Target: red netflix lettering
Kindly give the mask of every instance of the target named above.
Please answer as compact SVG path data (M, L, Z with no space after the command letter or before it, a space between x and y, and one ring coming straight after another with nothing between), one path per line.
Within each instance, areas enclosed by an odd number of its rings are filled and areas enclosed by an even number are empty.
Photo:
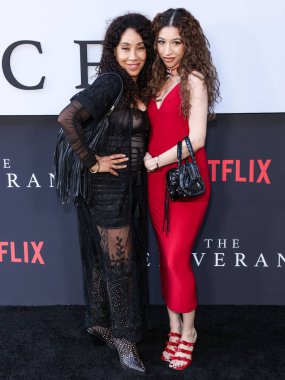
M266 182L264 183L270 184L270 181L266 171L271 161L272 160L265 160L267 161L263 164L262 160L258 160L258 163L261 170L260 174L257 180L257 183L261 183L263 179Z
M42 241L37 244L35 242L31 242L31 244L34 250L34 256L31 262L31 263L35 263L38 260L43 266L44 262L40 253L42 247L44 243Z
M224 159L226 160L207 160L210 167L211 175L211 181L214 182L219 181L226 182L231 179L237 182L241 182L246 183L248 182L261 184L259 183L271 184L270 177L269 179L268 169L271 163L271 158L264 161L260 159L254 160L255 159L250 159L247 164L243 164L241 170L241 160Z
M24 241L26 242L23 242L24 258L24 262L27 263L29 262L28 251L28 242Z
M212 165L212 180L214 183L217 179L217 165L221 164L220 163L220 160L209 160L208 163L210 165Z
M254 160L250 160L249 167L249 182L252 182L253 184L254 180Z
M17 263L22 262L22 259L21 258L17 258L16 256L15 249L15 242L10 242L11 258L11 262L13 262Z
M236 163L236 182L246 182L247 180L247 178L245 177L241 177L240 172L240 160L237 160Z
M9 246L9 242L0 242L0 262L4 261L3 260L3 254L7 254L8 253L7 249L2 248L5 246L9 247L7 246Z
M229 168L228 165L233 165L234 161L232 160L222 160L222 180L223 182L227 181L227 175L228 173L232 173L232 168Z
M38 263L41 265L45 265L43 257L41 253L44 243L43 241L37 242L32 241L30 242L25 241L21 243L16 242L12 241L10 242L0 242L0 263L5 261L9 261L13 263L19 263L34 264Z

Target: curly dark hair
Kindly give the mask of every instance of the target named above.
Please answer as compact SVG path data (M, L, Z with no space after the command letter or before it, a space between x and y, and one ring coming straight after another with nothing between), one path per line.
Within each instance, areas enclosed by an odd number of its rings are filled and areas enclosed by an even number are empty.
M106 32L103 44L103 50L101 60L97 69L98 73L100 74L111 71L116 72L121 76L124 84L124 103L128 108L132 103L136 108L136 100L139 99L145 103L147 103L150 97L150 89L148 85L151 77L151 69L154 59L153 45L154 41L153 34L151 28L151 21L141 14L137 13L129 13L113 19ZM140 73L136 82L130 77L127 73L118 63L114 54L114 50L118 45L122 35L128 28L134 29L142 38L146 49L146 61Z
M192 14L183 8L175 9L171 8L164 12L157 14L152 23L152 27L155 37L154 49L156 53L156 58L153 67L153 77L150 83L151 87L151 94L154 99L165 82L167 72L164 64L157 52L157 39L160 30L165 27L172 26L177 28L185 46L185 52L178 69L178 73L181 78L180 97L181 95L181 111L184 117L188 117L190 113L190 91L188 78L190 73L197 76L194 71L202 74L205 85L206 84L208 95L208 110L210 119L214 117L214 105L220 98L219 88L220 84L216 69L213 64L211 54L209 50L210 46L209 42L205 36L199 23Z

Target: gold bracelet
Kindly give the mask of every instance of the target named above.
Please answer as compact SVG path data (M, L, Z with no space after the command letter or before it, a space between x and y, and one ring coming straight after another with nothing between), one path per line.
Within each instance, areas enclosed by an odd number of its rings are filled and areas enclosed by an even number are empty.
M100 168L100 164L98 160L95 165L95 166L98 165L98 169L95 171L93 171L90 167L89 171L93 174L94 174L98 173Z

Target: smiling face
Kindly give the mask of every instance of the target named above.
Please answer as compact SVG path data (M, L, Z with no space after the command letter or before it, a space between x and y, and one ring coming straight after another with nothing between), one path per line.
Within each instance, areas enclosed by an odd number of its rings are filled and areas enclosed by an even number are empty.
M164 27L159 31L157 41L157 52L167 68L168 69L172 69L177 67L180 63L185 51L185 46L179 33L178 28L172 26Z
M146 49L142 38L134 29L128 28L122 35L118 45L114 50L115 56L118 63L122 68L126 70L129 75L135 80L136 80L145 63L146 59Z

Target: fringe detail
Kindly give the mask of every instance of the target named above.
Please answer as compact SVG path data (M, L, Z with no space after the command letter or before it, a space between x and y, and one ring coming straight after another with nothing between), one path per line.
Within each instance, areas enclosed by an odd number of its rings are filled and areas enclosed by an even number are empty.
M62 204L67 204L71 200L75 201L78 196L87 190L86 189L82 193L82 188L86 186L86 179L81 185L81 171L83 170L83 166L80 161L78 156L74 153L66 138L64 133L62 129L58 132L56 147L54 157L56 193L60 200Z
M91 200L91 192L92 188L91 183L91 178L92 174L90 173L88 168L83 165L79 158L73 150L65 136L63 129L60 129L58 134L54 157L55 177L55 187L56 193L62 204L67 204L71 201L77 203L77 199L80 195L88 204ZM104 144L109 123L106 116L102 121L97 124L96 128L92 128L92 130L84 130L84 135L90 149L94 151L94 154Z
M55 186L56 192L62 204L68 204L71 200L76 203L78 202L78 197L81 196L88 204L91 200L91 189L92 191L91 178L92 174L90 173L88 168L82 164L79 157L75 154L64 133L63 129L60 129L57 139L54 157L55 177ZM102 147L106 139L107 131L109 124L109 117L118 103L123 93L123 83L121 77L116 73L105 73L100 76L109 75L115 75L121 80L121 89L114 103L102 120L98 122L96 126L91 122L90 128L86 127L83 131L85 139L89 147L94 153Z

